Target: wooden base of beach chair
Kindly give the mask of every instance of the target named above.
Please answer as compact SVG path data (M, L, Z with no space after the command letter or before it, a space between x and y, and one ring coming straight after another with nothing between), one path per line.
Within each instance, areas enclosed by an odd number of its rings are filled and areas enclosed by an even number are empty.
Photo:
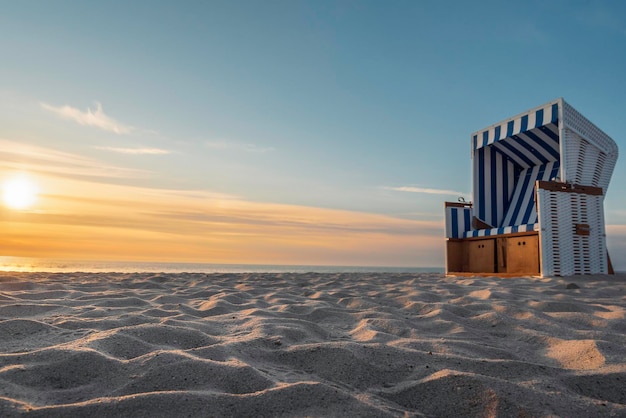
M499 276L504 275L536 275L540 274L539 239L537 231L523 233L461 239L448 239L447 244L447 273L451 275L468 274L495 274Z
M448 239L446 243L446 274L453 276L496 276L500 277L533 276L541 275L541 259L539 235L536 231L516 234L498 235L487 237L459 239ZM607 274L615 274L610 257L606 252Z

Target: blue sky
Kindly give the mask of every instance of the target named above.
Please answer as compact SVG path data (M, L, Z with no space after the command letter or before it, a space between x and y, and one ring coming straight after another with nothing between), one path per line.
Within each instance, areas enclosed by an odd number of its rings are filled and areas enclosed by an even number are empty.
M616 140L623 151L626 128L626 4L609 1L444 2L398 1L197 1L18 2L0 1L0 52L0 138L7 147L23 143L51 155L83 160L83 169L99 167L99 174L68 170L58 157L56 166L35 167L42 158L5 153L3 170L26 169L48 175L100 184L227 196L240 202L283 205L349 213L348 219L380 214L388 249L373 259L379 236L358 237L361 221L349 226L362 246L344 254L340 247L298 245L297 256L282 247L263 257L231 256L203 260L216 261L342 264L443 265L443 246L407 247L401 252L391 243L396 236L400 242L431 242L442 235L442 201L471 196L469 133L561 96ZM626 254L626 195L619 184L626 176L626 163L619 159L605 203L610 248L618 267L626 268L622 260ZM272 236L272 223L255 217L252 205L245 221L268 226L264 236ZM46 255L21 249L12 255ZM58 195L62 192L42 189L42 194ZM202 243L192 251L202 254ZM423 192L399 191L402 187ZM112 252L100 256L118 257Z

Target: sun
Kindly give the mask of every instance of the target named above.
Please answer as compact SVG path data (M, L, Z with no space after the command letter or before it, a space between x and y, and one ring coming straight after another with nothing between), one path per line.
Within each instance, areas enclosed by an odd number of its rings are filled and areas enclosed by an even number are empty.
M25 176L10 178L3 183L2 192L2 198L5 205L10 208L18 210L23 210L32 206L37 200L38 189L35 183L29 178Z

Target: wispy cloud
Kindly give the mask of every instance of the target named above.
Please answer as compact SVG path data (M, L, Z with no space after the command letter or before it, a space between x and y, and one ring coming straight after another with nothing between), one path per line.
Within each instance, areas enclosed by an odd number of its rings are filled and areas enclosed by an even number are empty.
M606 226L607 236L619 236L620 238L621 239L626 237L626 225L622 224L607 224Z
M144 178L150 176L148 171L114 166L103 163L95 159L54 149L27 144L15 141L0 139L0 168L5 168L69 176L111 178Z
M468 193L450 190L440 189L427 188L408 186L403 186L399 187L385 187L385 189L390 190L402 192L419 193L429 194L444 195L468 195Z
M162 190L108 183L95 186L88 180L80 179L71 181L72 188L65 191L69 183L63 182L64 188L48 186L55 193L41 196L41 213L28 213L20 229L9 230L13 235L3 237L14 252L32 256L99 257L193 261L198 260L229 263L354 264L365 258L373 265L431 265L442 262L441 220L423 221L402 219L379 214L249 201L237 196L222 195L200 190ZM40 241L28 248L18 247L21 243L38 237L56 238L52 241Z
M204 143L207 148L219 150L230 150L247 152L254 153L264 153L274 151L274 147L262 147L254 144L248 143L242 143L234 141L209 141Z
M57 107L42 102L40 105L45 109L63 118L72 120L81 125L97 127L103 130L113 132L120 135L132 133L135 129L133 127L122 124L104 113L102 106L99 102L95 102L96 107L93 111L90 107L85 111L66 105Z
M171 154L171 151L163 149L155 148L132 148L120 147L98 146L93 147L99 150L107 151L124 154L139 155L164 155Z

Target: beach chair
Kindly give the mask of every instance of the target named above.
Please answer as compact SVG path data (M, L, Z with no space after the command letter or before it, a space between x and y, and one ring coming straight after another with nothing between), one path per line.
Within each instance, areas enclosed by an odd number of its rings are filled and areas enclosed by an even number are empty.
M450 275L468 274L561 276L610 273L612 269L606 246L603 202L618 155L618 148L614 141L562 99L558 99L471 134L473 189L472 202L445 202L446 242L446 273Z

